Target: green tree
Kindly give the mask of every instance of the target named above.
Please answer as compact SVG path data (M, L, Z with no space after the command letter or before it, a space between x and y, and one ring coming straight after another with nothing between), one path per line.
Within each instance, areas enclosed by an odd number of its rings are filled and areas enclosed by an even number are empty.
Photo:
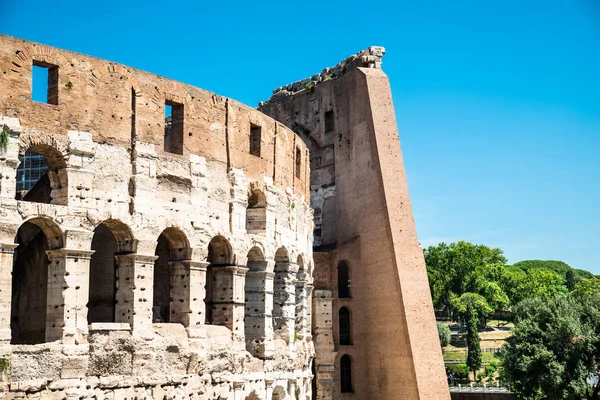
M600 366L600 311L598 307L600 296L596 295L580 298L559 295L551 298L533 298L525 300L515 308L515 325L512 336L505 345L500 353L505 377L509 385L519 398L556 400L561 399L600 399L600 385L590 379L596 377Z
M430 246L424 250L424 254L430 283L430 288L435 308L446 309L450 308L452 299L469 291L468 285L472 280L472 275L478 267L482 267L489 264L505 264L506 260L501 249L478 245L463 241L449 244L441 243L435 246Z
M566 273L565 277L567 289L570 291L572 291L576 283L575 275L572 269L569 269Z
M582 279L580 282L576 283L570 295L577 298L582 299L590 298L596 296L600 295L600 279L595 277L588 279Z
M523 298L537 297L546 298L550 298L560 294L566 294L567 290L562 277L558 273L544 269L532 269L527 272L525 280L521 282L520 287Z
M466 312L467 324L467 344L468 350L467 361L467 365L473 373L473 379L477 380L476 373L480 369L482 362L482 358L480 346L480 339L478 331L479 323L479 317L472 304L468 304Z
M461 296L453 299L451 306L457 313L467 320L474 314L482 324L488 316L495 310L489 305L484 297L476 293L465 293Z
M444 348L450 344L451 338L451 334L448 326L447 325L440 322L437 323L437 324L439 340L440 340L441 347Z

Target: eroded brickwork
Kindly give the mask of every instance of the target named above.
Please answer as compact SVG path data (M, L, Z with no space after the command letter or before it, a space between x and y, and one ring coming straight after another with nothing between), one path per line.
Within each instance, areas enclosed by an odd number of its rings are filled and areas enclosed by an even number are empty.
M384 48L371 47L312 77L276 89L270 100L260 104L259 109L294 130L309 145L311 169L311 206L315 210L313 328L316 352L315 365L315 381L319 400L352 398L356 399L449 400L449 396L422 251L418 243L399 142L389 81L381 69Z
M114 63L5 36L0 36L0 126L8 143L0 152L0 357L3 361L0 390L19 398L212 399L310 399L314 350L311 336L312 248L313 220L309 203L309 171L307 146L293 131L258 111L216 94ZM45 156L49 169L44 182L17 201L15 179L20 157L28 150ZM48 103L32 101L32 66L49 69ZM165 106L172 108L171 121L165 121ZM260 137L251 139L251 131L260 128Z

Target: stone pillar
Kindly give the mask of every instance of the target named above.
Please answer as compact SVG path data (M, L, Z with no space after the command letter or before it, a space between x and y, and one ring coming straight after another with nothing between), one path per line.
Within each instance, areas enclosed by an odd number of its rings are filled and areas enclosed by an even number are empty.
M16 118L6 117L0 117L0 130L1 132L6 121L8 123L8 136L9 138L6 150L0 148L0 173L2 177L0 180L0 197L11 202L15 202L16 186L16 171L20 162L18 157L19 149L19 145L20 127L19 122Z
M265 266L259 271L248 271L246 275L245 292L245 339L247 343L247 350L256 357L261 358L271 358L274 354L274 349L272 341L273 335L273 324L272 320L273 304L273 283L274 273L266 271L266 266L267 262L261 262Z
M11 333L10 320L11 316L12 276L13 261L14 251L18 244L12 243L0 243L0 344L6 344L10 343L11 337Z
M243 400L245 399L244 392L244 383L243 381L241 382L233 382L234 396L234 400Z
M307 291L306 289L307 281L302 278L295 281L295 331L298 337L298 339L302 340L305 338L306 332L307 309L306 305Z
M314 323L313 333L316 353L315 364L315 376L312 378L316 380L317 392L317 400L332 400L335 388L334 381L335 372L334 368L335 360L337 354L334 350L332 316L332 304L333 300L331 291L327 290L315 290L315 294L313 301L314 315L313 313Z
M272 379L265 379L265 395L266 395L265 399L269 400L272 399L273 387L274 380Z
M139 255L141 254L116 255L118 265L117 269L116 322L125 323L129 323L134 335L146 337L152 334L153 275L154 262L158 256Z
M77 344L85 341L88 333L87 308L89 297L89 278L90 258L95 251L67 249L59 249L46 251L50 262L48 268L48 276L46 322L46 342L60 340L67 344Z
M246 234L246 211L248 204L248 184L244 174L243 170L232 168L229 174L229 176L231 191L230 215L231 221L231 232L234 234L238 233L242 234Z
M204 302L205 294L206 274L208 263L186 260L169 262L171 274L171 303L170 308L171 318L171 322L180 323L189 328L197 327L204 324L205 318L205 306Z
M225 326L232 330L235 339L244 341L244 310L245 288L245 276L248 269L243 266L221 266L217 267L211 267L213 275L212 304L213 309L212 316L212 324Z
M314 287L311 283L307 283L306 287L305 308L306 312L305 327L305 339L308 341L312 341L312 299Z
M288 344L293 343L295 331L294 327L295 303L295 284L296 274L298 270L298 265L290 262L276 262L275 267L274 296L273 323L275 332L284 338Z

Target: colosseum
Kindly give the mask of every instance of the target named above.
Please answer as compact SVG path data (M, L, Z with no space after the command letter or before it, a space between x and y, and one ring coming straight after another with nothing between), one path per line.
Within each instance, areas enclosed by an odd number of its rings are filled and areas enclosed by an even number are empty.
M387 77L381 69L382 47L370 48L321 73L275 90L273 97L255 109L207 91L115 63L6 36L0 35L0 387L6 398L47 399L322 399L449 399L422 253L417 241ZM34 86L42 86L42 99L33 99Z

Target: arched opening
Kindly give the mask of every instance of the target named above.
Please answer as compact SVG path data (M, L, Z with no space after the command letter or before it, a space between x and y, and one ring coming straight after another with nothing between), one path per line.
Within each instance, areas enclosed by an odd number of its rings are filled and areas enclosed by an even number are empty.
M54 148L48 145L40 144L29 147L26 151L19 155L19 165L17 169L16 188L15 198L18 200L41 203L52 204L67 205L67 178L66 163L62 154Z
M273 389L272 396L272 400L286 400L287 398L287 394L285 390L282 386L277 386Z
M255 189L250 192L248 200L248 205L246 211L246 229L248 234L252 234L265 235L266 231L266 201L265 196L262 191Z
M273 330L279 334L283 334L286 340L293 340L295 332L294 326L295 314L295 296L296 292L295 281L297 271L294 265L290 264L289 253L285 247L281 247L276 251L275 258L275 269L273 297Z
M48 219L36 218L22 224L17 233L15 241L18 245L14 253L12 279L11 308L11 344L31 344L44 343L46 339L46 315L48 295L48 273L50 262L46 251L63 248L63 236L59 227Z
M175 310L171 308L172 294L180 292L181 280L179 276L174 276L171 264L178 261L182 261L187 259L189 255L189 243L184 233L178 228L171 227L164 230L158 238L155 254L158 258L154 261L154 271L153 275L154 279L153 292L153 322L180 322L180 316L175 315Z
M348 355L343 355L340 359L340 374L341 392L346 393L353 392L352 385L352 381L351 360Z
M208 248L208 256L207 260L209 264L206 275L206 295L205 299L206 315L206 324L213 324L224 325L223 321L227 319L227 307L223 305L229 303L229 300L233 297L232 293L226 293L233 291L233 281L225 274L218 274L216 270L221 267L232 266L235 264L232 248L228 240L221 236L216 236L210 242Z
M350 286L349 267L346 261L339 261L337 270L338 284L338 298L351 298L350 290Z
M260 351L259 345L266 337L266 316L271 314L272 302L272 297L267 298L268 291L272 291L272 278L271 281L271 288L268 288L267 272L266 271L267 264L263 253L260 248L255 246L249 252L247 266L248 270L245 280L244 331L248 351L253 355L258 356Z
M117 286L117 271L118 267L116 255L131 253L133 249L134 240L131 232L126 225L116 220L108 220L97 226L92 239L91 250L95 250L90 260L88 316L88 323L101 322L116 322L115 313Z
M340 345L351 345L351 339L350 316L350 312L346 307L342 307L339 311L339 337Z

